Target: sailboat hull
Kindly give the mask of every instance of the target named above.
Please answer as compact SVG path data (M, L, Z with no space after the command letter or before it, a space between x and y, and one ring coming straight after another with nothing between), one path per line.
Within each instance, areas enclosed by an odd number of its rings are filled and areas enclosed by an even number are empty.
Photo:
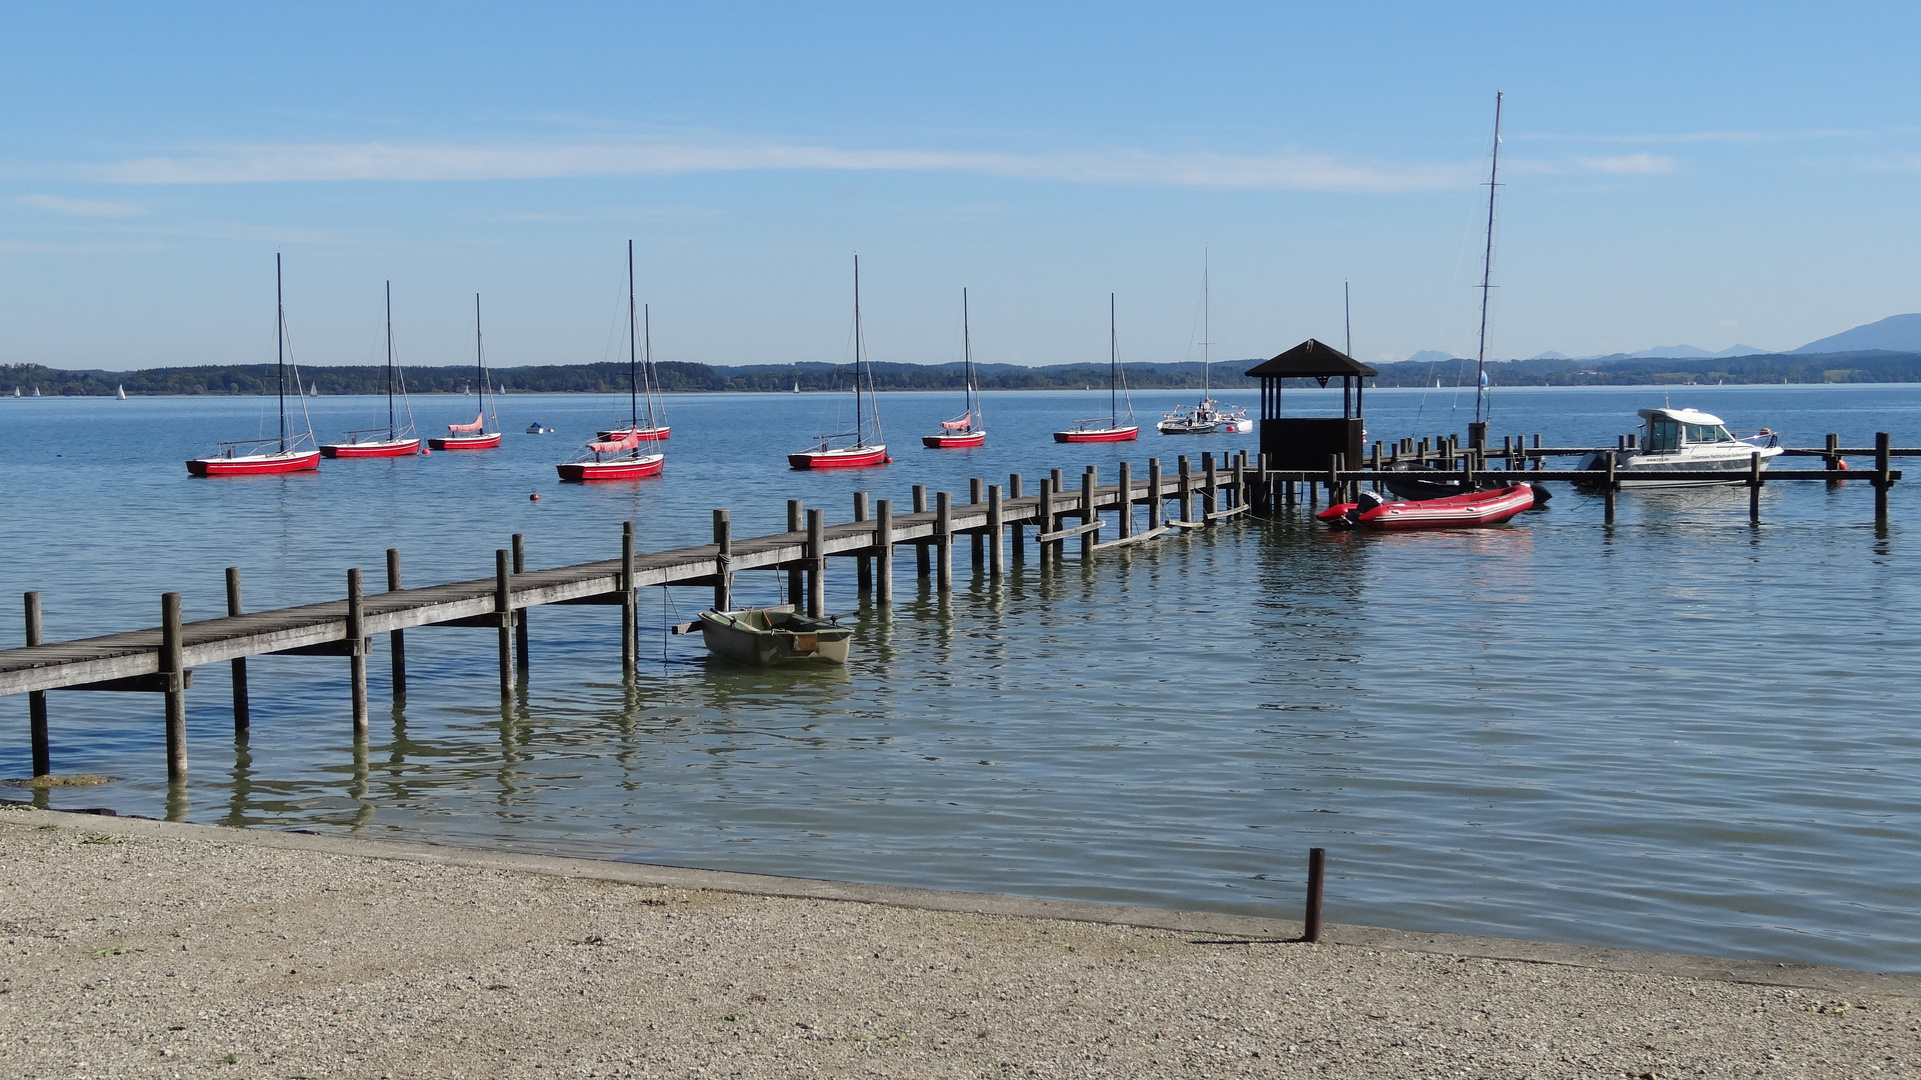
M1104 443L1134 441L1138 438L1139 429L1137 425L1119 427L1057 431L1052 434L1056 443Z
M660 475L664 468L664 454L651 454L606 461L562 463L556 466L559 478L567 482L586 482L628 480Z
M607 441L620 441L631 436L643 441L666 440L670 438L671 426L652 427L615 429L601 431L597 433L599 439Z
M788 455L790 467L796 470L812 470L867 467L886 464L889 460L884 446L850 447L830 450L801 452Z
M413 456L419 453L422 440L418 438L393 440L384 440L344 444L326 444L319 447L320 454L328 458L372 458Z
M923 436L923 445L928 448L970 448L984 445L986 434L985 430L979 431L955 433L942 433Z
M321 455L318 450L310 450L189 460L185 463L191 475L204 476L275 474L317 470Z
M479 450L496 448L500 445L502 437L501 433L496 432L469 436L451 436L427 440L429 447L435 450Z

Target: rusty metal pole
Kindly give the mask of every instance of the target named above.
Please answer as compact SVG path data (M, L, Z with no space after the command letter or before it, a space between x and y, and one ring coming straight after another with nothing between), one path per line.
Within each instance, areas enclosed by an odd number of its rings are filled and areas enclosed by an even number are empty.
M1325 848L1310 848L1303 940L1310 943L1320 941L1322 926L1323 888L1326 856Z

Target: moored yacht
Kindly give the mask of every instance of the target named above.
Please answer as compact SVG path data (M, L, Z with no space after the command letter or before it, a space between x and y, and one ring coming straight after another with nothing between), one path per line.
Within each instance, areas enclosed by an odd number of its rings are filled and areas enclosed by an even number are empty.
M1736 438L1718 416L1692 409L1662 408L1643 409L1637 413L1645 422L1637 447L1623 450L1605 450L1588 455L1579 466L1582 470L1604 471L1611 457L1620 487L1692 486L1745 483L1754 456L1759 455L1761 469L1783 452L1776 434L1765 427L1753 436ZM1726 471L1726 480L1671 479L1661 474L1680 472Z

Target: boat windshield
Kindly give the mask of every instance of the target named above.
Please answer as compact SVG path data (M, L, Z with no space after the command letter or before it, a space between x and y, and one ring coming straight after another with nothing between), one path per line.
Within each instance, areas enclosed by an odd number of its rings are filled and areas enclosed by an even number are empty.
M1649 418L1646 450L1652 453L1671 452L1679 449L1681 424L1674 419L1658 416Z
M1723 425L1691 425L1685 425L1685 438L1690 443L1709 443L1734 441L1732 436Z

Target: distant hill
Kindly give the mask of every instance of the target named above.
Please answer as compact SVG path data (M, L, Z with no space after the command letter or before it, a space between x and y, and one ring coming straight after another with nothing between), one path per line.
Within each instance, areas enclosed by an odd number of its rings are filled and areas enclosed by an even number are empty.
M1659 346L1626 355L1635 359L1658 358L1711 358L1758 355L1764 351L1752 346L1736 345L1719 351L1710 351L1688 345L1674 345L1672 346Z
M1407 363L1422 363L1431 364L1436 363L1451 362L1457 359L1450 353L1445 351L1429 349L1425 349L1417 352L1410 357Z
M1817 340L1792 351L1792 354L1816 354L1882 350L1900 352L1921 352L1921 314L1904 314L1890 317Z
M1537 359L1490 362L1486 370L1492 386L1637 385L1827 383L1888 383L1921 382L1921 350L1904 352L1866 350L1851 352L1819 354L1758 354L1736 357L1683 358L1618 356L1596 359ZM1377 365L1379 386L1432 386L1435 373L1431 365L1408 362ZM1455 381L1451 372L1443 372L1442 382L1452 385ZM1462 384L1471 385L1473 372L1468 372Z

